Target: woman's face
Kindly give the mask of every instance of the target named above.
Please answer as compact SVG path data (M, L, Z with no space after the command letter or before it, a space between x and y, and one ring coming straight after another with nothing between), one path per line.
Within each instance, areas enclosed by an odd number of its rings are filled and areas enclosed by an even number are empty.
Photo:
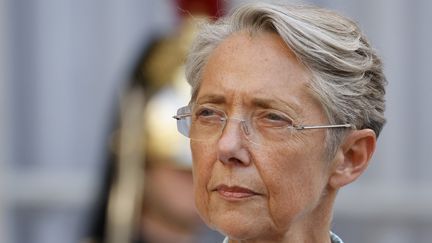
M329 175L328 162L324 160L325 130L295 131L283 141L271 143L265 146L249 142L244 136L238 122L230 119L219 139L204 141L191 141L194 180L195 200L199 213L208 225L235 239L282 239L290 230L313 221L313 217L322 210L322 202L325 192ZM201 85L197 95L195 107L208 106L223 111L229 117L244 119L257 110L267 110L285 114L301 124L326 124L326 118L319 103L311 96L308 86L310 75L277 35L268 33L257 34L252 37L248 34L240 32L231 36L219 45L211 55L203 71Z

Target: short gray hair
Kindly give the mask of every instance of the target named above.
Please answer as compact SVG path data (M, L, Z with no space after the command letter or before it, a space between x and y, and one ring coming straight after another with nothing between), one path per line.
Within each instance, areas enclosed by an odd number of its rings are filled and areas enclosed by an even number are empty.
M384 114L385 104L384 99L386 80L380 59L370 45L356 23L349 19L334 12L314 6L275 5L264 3L252 3L240 7L230 15L215 22L203 25L192 46L186 62L186 77L192 88L192 103L195 99L200 86L201 74L209 56L212 52L222 41L235 32L247 31L251 34L258 32L272 32L278 34L295 54L300 62L308 68L312 75L310 86L312 93L321 103L330 123L335 124L350 123L360 129L369 128L379 135L385 122ZM330 157L334 155L345 133L343 129L330 129L327 138L327 151Z

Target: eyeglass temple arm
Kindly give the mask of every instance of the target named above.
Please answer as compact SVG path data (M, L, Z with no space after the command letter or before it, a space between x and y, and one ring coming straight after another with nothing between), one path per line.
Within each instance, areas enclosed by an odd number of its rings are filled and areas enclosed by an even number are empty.
M337 125L298 125L293 127L297 130L315 129L319 129L334 128L349 128L356 129L355 125L351 124L341 124Z
M187 113L189 114L184 114L176 115L171 118L173 118L177 120L179 120L189 116L191 116L191 114Z

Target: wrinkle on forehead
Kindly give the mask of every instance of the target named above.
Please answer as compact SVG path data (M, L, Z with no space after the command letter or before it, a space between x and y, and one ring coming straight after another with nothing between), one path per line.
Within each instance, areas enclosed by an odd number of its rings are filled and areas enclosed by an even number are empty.
M320 103L310 91L310 84L312 75L306 66L299 62L295 55L277 34L265 32L251 36L248 32L238 32L231 35L216 47L209 57L207 63L204 67L200 86L195 101L199 102L209 96L224 96L225 100L218 99L218 103L241 105L247 104L251 107L264 104L260 100L267 100L279 106L284 106L285 110L294 111L292 115L300 118L309 116L310 107L307 105Z

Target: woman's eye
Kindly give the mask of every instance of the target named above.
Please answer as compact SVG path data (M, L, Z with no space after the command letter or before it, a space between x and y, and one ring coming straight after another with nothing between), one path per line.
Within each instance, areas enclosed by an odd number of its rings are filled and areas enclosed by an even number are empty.
M224 113L221 111L215 109L204 107L197 109L197 111L195 113L195 120L197 120L203 122L212 122L212 123L216 122L220 122L224 117Z
M288 117L284 115L272 112L270 112L262 115L260 119L258 119L259 125L265 127L284 127L293 125L293 124L292 120Z
M196 113L198 117L206 117L216 115L216 111L211 109L205 108L198 110L198 112Z
M271 113L266 115L266 119L272 120L275 121L281 121L285 120L284 117L281 116L277 114Z
M201 126L203 128L207 128L217 126L219 126L223 120L224 114L222 111L218 111L218 110L205 107L200 107L202 108L197 109L195 113L195 117L192 122L197 126Z

